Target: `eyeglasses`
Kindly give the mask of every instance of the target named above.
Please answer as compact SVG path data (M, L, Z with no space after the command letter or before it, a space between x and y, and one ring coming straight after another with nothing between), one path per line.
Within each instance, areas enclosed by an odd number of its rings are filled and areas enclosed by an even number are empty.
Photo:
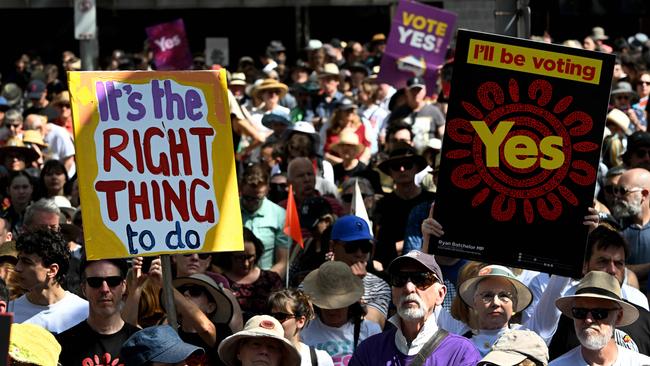
M242 262L247 261L254 261L254 260L256 256L255 254L245 255L247 254L236 254L232 255L232 257L234 260Z
M391 274L389 280L391 286L396 287L402 287L406 285L409 281L415 285L419 290L426 290L439 280L435 276L432 272L401 272L403 273Z
M635 156L639 159L643 159L650 155L650 150L646 149L638 149L634 151Z
M366 240L357 240L359 241L345 242L343 243L344 249L347 254L350 254L355 253L359 250L360 250L364 253L368 253L370 252L372 248L372 244L370 241Z
M398 161L390 164L390 169L394 171L398 171L402 168L404 168L404 170L408 170L412 169L414 165L413 162L409 161Z
M485 305L493 301L496 296L502 303L507 303L512 302L513 294L509 292L504 291L496 293L491 291L487 291L479 293L477 295Z
M195 254L197 254L198 258L202 260L206 260L210 258L211 256L211 254L209 253L190 253L188 254L183 254L184 257L190 257Z
M650 81L639 81L639 84L646 85L650 85Z
M196 298L196 297L200 297L204 292L205 294L205 289L202 287L194 285L185 285L179 287L178 290L181 294L189 293L190 296Z
M625 196L630 193L638 192L643 190L643 188L639 187L628 188L618 185L613 185L612 187L612 191L615 196Z
M350 203L352 202L353 194L345 194L341 196L342 201L346 203ZM366 193L362 194L363 199L365 199L374 196L371 194L364 194Z
M281 323L283 323L287 320L292 318L296 318L296 315L282 312L274 312L270 314L270 315Z
M123 278L120 276L109 276L107 277L87 277L86 282L90 287L95 288L100 288L105 281L109 287L113 288L119 285L123 282Z
M592 318L595 320L601 320L606 319L609 315L610 311L620 310L617 308L610 308L612 309L604 308L594 308L590 309L586 308L578 308L574 307L572 310L572 314L575 319L583 320L587 318L587 313L591 313Z

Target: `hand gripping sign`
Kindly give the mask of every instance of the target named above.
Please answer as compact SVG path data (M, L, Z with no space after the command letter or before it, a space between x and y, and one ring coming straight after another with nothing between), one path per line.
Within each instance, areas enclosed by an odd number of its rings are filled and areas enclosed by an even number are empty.
M225 71L168 72L72 72L68 74L73 112L80 196L83 204L85 246L88 259L96 259L147 255L241 250L243 246L241 221L227 97Z
M580 275L588 230L582 221L592 203L613 68L613 56L609 55L502 36L461 30L458 34L457 46L439 176L437 200L434 215L444 228L444 235L432 241L431 249L437 254L465 258L566 275Z

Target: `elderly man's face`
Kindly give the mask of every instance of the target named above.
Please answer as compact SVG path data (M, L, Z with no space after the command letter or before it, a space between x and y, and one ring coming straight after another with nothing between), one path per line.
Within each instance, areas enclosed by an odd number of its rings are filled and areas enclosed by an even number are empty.
M489 277L479 282L477 286L473 302L473 307L477 314L480 329L495 330L506 327L513 314L514 303L516 296L516 292L511 283L507 279L495 277Z
M392 300L396 305L399 316L406 321L415 321L426 320L428 316L434 310L435 306L441 305L446 294L446 286L438 281L434 281L431 285L427 287L430 281L420 281L424 278L431 278L430 272L417 263L410 263L405 265L395 274L391 276ZM395 278L403 282L407 277L408 279L402 286L396 287Z
M619 219L629 219L639 217L642 213L642 207L645 197L647 197L648 191L639 186L634 177L634 172L626 172L620 177L618 185L613 186L614 192L614 205L612 208L612 214Z
M303 198L311 197L316 193L315 189L316 179L313 167L308 160L302 159L301 160L291 165L291 170L289 171L288 182L293 185L294 192L298 197Z
M604 299L590 298L576 298L573 305L574 325L576 334L582 346L591 350L598 350L604 348L611 339L614 331L615 324L622 318L623 314L622 309L613 301ZM595 319L593 312L596 308L598 312L602 311L607 313L606 317L602 319ZM583 319L577 319L578 314L586 317Z

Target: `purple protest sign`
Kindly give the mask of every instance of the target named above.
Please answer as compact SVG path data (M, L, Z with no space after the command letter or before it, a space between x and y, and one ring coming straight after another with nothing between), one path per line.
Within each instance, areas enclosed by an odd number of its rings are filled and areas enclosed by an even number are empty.
M180 70L189 69L192 65L192 58L186 36L183 19L179 19L171 22L160 24L146 28L147 33L150 46L154 51L154 58L157 70Z
M423 77L426 82L428 96L436 91L436 82L439 68L444 62L448 46L454 31L456 19L456 14L413 1L402 0L398 5L392 24L385 52L382 57L380 73L377 78L381 82L390 84L397 88L404 87L407 79L416 76Z

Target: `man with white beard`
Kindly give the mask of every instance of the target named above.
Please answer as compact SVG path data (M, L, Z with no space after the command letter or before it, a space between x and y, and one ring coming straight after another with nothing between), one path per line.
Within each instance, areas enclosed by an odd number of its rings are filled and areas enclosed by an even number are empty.
M650 365L650 357L638 353L617 345L613 337L615 327L628 325L634 323L639 315L637 308L621 299L621 292L619 284L615 277L605 272L593 271L583 277L578 286L575 295L562 297L556 300L556 306L565 315L573 319L575 329L580 345L551 362L548 366L562 366L569 365L573 366L590 365Z
M627 260L628 268L635 272L640 281L645 281L650 271L650 172L642 168L633 168L622 174L617 184L612 187L614 198L614 204L612 208L612 214L622 222L621 234L626 240L629 246L629 256Z
M475 365L481 358L477 349L466 338L446 332L438 327L434 310L441 305L446 294L446 288L444 284L441 271L433 256L419 251L412 251L407 254L394 259L388 268L392 290L392 300L397 308L397 314L389 319L394 328L368 338L358 346L348 366L360 366L383 365L387 366L408 365L417 361L422 365Z

